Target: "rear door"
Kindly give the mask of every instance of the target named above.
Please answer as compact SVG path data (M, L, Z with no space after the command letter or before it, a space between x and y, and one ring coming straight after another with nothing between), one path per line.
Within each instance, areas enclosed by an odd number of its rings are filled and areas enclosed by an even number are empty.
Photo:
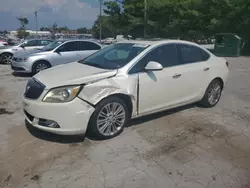
M177 93L178 97L183 99L183 102L187 102L186 103L198 100L202 97L205 85L208 82L210 69L208 61L207 61L210 57L210 55L201 48L197 46L189 44L185 44L181 43L178 46L180 56L182 64L180 72L182 79L182 80L186 83L181 85L182 89L182 92Z
M92 54L101 49L101 46L93 42L89 41L79 41L79 49L78 53L81 55L81 59L83 59L87 57Z
M79 45L78 41L71 41L63 44L55 50L55 51L52 56L52 58L50 62L52 65L53 66L61 64L64 64L74 62L80 60L81 58L80 54L78 53L79 49Z

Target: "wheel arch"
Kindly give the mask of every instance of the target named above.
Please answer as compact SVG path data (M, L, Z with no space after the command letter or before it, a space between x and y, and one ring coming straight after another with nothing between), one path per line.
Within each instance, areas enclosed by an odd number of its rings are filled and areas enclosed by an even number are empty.
M48 63L50 67L52 66L50 62L48 60L44 59L39 59L35 61L34 60L33 67L36 63L40 62L44 62Z
M224 82L222 78L221 77L217 77L213 79L210 83L215 80L221 81L220 82L222 86L222 90L224 87Z
M126 105L128 109L130 117L132 116L133 109L134 109L132 100L131 96L127 95L128 94L119 93L115 93L110 95L109 95L103 98L99 101L93 106L96 106L101 102L106 99L112 97L117 97L124 101L124 102Z

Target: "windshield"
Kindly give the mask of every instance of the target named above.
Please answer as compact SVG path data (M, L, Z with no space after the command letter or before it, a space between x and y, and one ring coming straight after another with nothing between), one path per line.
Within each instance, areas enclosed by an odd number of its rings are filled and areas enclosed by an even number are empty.
M116 69L120 68L124 66L128 63L145 49L149 46L147 45L142 45L134 43L117 43L119 44L114 44L104 48L85 59L78 62L80 63L100 68L105 69Z
M54 42L53 42L47 45L42 48L42 51L49 51L53 50L64 42L66 41L56 41Z

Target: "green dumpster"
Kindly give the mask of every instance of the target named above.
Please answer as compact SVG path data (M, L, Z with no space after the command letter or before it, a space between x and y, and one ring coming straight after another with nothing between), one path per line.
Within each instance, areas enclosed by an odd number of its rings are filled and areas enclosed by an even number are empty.
M231 33L220 33L215 36L215 41L214 54L218 56L233 57L237 57L241 55L242 41L241 37L238 36L238 35Z

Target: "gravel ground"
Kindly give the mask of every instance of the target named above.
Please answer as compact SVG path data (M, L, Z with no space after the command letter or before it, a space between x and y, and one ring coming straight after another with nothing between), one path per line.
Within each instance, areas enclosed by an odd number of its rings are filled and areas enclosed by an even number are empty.
M26 83L29 77L24 75L14 76L8 66L0 64L0 77L1 81L0 88L0 187L24 188L22 187L35 188L109 188L113 187L122 188L132 188L136 187L149 188L227 188L245 188L250 187L250 66L250 58L240 57L242 58L228 58L231 70L229 79L220 102L216 107L209 109L200 108L192 105L177 109L160 113L134 120L130 124L121 135L111 140L101 141L80 137L57 136L39 131L25 124L21 106L21 98Z

